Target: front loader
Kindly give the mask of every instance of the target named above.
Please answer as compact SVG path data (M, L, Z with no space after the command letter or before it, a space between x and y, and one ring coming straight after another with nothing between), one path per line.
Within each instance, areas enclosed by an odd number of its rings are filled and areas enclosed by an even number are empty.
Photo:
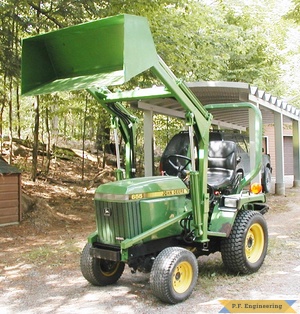
M115 130L117 164L116 181L100 185L95 192L96 231L89 235L81 256L81 270L83 275L91 284L103 286L115 283L123 273L125 263L134 271L150 271L150 284L153 294L165 302L173 304L183 301L191 295L198 278L198 268L197 257L220 251L225 265L232 273L249 274L258 270L263 263L267 251L268 237L267 225L263 215L268 209L265 197L258 184L249 185L260 171L262 127L260 111L250 103L220 104L210 105L210 109L219 108L246 108L253 112L256 132L255 136L256 150L255 166L245 178L235 171L239 159L234 141L209 141L209 132L212 116L183 82L177 78L157 54L147 20L142 17L124 14L70 27L29 38L23 40L22 59L22 94L30 96L69 90L86 90L111 114L112 126ZM155 98L174 98L184 111L189 143L186 155L175 151L167 158L178 175L166 176L136 177L135 160L135 143L137 119L124 103ZM126 89L127 81L147 71L161 82L161 87ZM118 138L120 132L125 142L125 169L121 168Z

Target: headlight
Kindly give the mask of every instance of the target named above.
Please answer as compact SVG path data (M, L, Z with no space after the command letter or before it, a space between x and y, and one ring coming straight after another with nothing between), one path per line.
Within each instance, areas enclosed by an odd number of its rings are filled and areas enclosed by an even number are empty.
M225 197L224 200L224 206L227 207L233 208L237 208L237 201L239 201L235 198Z

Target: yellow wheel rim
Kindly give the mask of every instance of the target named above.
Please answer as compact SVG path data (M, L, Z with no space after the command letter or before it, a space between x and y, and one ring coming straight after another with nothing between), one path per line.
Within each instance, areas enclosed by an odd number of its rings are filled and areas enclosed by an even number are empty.
M183 293L190 287L192 280L193 276L193 272L191 264L185 261L180 263L179 263L176 267L173 273L172 278L173 289L178 293Z
M264 233L263 229L260 224L256 223L252 225L251 226L247 233L245 243L245 251L247 260L251 263L254 263L258 261L262 254L264 247Z
M102 261L101 264L101 271L104 276L109 277L113 276L117 271L120 263L109 262L107 261Z

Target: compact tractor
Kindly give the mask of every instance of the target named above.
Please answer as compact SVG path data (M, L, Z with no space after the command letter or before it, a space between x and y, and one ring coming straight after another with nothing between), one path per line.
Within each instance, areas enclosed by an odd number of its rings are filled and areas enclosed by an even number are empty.
M252 104L247 102L218 104L212 104L205 108L182 80L177 79L157 53L147 20L142 17L123 14L69 27L24 39L22 43L22 94L31 96L69 90L86 90L110 113L116 141L117 168L115 181L100 185L95 192L96 231L89 235L81 256L81 270L84 277L93 285L104 286L116 283L122 274L126 264L134 271L150 271L150 286L153 294L164 302L173 304L183 301L191 295L198 278L197 257L220 251L224 265L230 271L237 274L249 274L259 270L267 253L268 235L266 222L263 215L268 209L265 196L259 184L250 184L258 176L261 166L261 152L262 124L260 111ZM181 151L174 151L166 157L169 165L175 170L175 175L136 177L135 154L136 125L138 121L130 111L128 106L132 101L171 98L176 100L185 113L188 142L185 153ZM252 112L255 129L254 135L255 151L252 170L245 177L235 170L240 158L237 153L235 142L226 140L209 141L212 114L207 110L219 108L246 109ZM126 82L146 71L162 83L159 87L129 89ZM122 165L118 143L119 133L124 140L124 168Z

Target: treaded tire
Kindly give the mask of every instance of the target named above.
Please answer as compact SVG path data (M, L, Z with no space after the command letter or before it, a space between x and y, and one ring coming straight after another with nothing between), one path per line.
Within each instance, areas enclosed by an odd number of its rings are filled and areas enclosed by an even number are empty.
M272 185L272 177L270 168L266 167L264 168L264 172L262 180L263 192L268 193L270 193Z
M93 258L90 254L90 248L93 246L89 243L87 243L84 248L81 255L80 264L81 271L84 278L92 284L96 286L104 286L112 284L118 281L122 274L124 270L125 264L122 262L116 262L104 260L103 259Z
M223 263L228 270L234 273L243 274L250 274L255 272L260 268L263 263L267 253L268 241L268 231L266 222L263 216L258 212L247 210L243 210L238 213L229 237L221 240L221 251Z
M150 286L154 295L164 302L174 304L184 301L190 296L197 282L198 276L198 264L195 255L191 252L183 248L177 247L170 247L163 250L154 261L150 275Z

